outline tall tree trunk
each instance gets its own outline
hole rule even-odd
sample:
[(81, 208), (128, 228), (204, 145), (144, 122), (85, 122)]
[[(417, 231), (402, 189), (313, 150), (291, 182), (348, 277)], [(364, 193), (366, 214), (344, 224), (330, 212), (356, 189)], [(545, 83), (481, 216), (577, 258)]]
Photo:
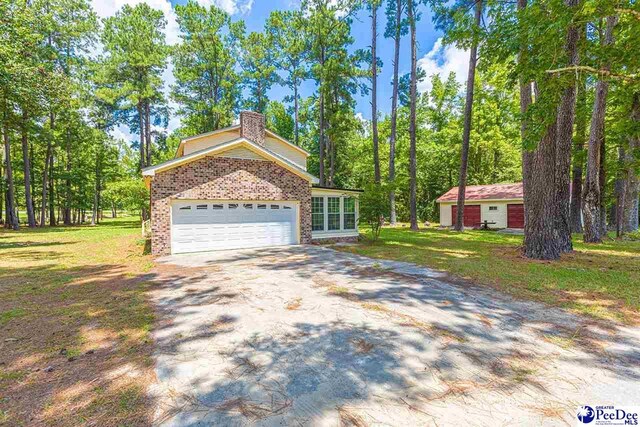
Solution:
[[(556, 107), (556, 117), (547, 127), (544, 134), (534, 150), (523, 149), (523, 170), (525, 221), (524, 254), (528, 258), (553, 260), (559, 258), (561, 254), (572, 249), (570, 229), (570, 194), (569, 190), (570, 180), (571, 151), (575, 102), (575, 82), (571, 81), (564, 89), (560, 101)], [(566, 36), (565, 49), (569, 65), (577, 63), (577, 42), (579, 38), (579, 30), (573, 25), (569, 25)], [(531, 102), (531, 93), (530, 82), (521, 82), (521, 112), (525, 112)], [(528, 45), (526, 39), (521, 41), (521, 60), (527, 55)], [(565, 5), (574, 10), (579, 0), (565, 0)], [(527, 123), (523, 123), (523, 142), (529, 139)], [(526, 7), (526, 0), (518, 2), (519, 8)], [(536, 85), (536, 90), (550, 90), (545, 87), (540, 88)], [(523, 84), (530, 88), (523, 88)]]
[[(32, 197), (32, 207), (37, 227), (38, 213), (36, 207), (38, 205), (37, 194), (38, 192), (36, 186), (36, 181), (34, 173), (34, 169), (32, 166), (30, 169), (30, 181), (33, 187), (31, 191)], [(29, 163), (31, 166), (34, 164), (33, 159), (34, 159), (33, 150), (33, 143), (29, 142)]]
[(380, 183), (381, 179), (379, 155), (379, 146), (378, 123), (377, 116), (378, 112), (377, 107), (377, 58), (376, 54), (377, 36), (377, 10), (379, 6), (377, 0), (373, 0), (371, 4), (372, 12), (371, 16), (372, 20), (371, 29), (372, 27), (372, 39), (371, 43), (372, 65), (371, 71), (372, 85), (372, 97), (371, 101), (372, 111), (372, 129), (374, 168), (374, 179), (375, 183)]
[(66, 161), (65, 170), (66, 174), (65, 185), (65, 199), (63, 215), (63, 223), (66, 225), (71, 225), (71, 180), (70, 176), (71, 172), (71, 147), (70, 134), (68, 126), (65, 130), (65, 141)]
[(409, 0), (407, 9), (410, 28), (411, 52), (410, 92), (410, 122), (409, 126), (410, 140), (410, 227), (413, 231), (418, 229), (417, 216), (417, 182), (416, 175), (417, 171), (416, 146), (416, 112), (417, 90), (417, 67), (416, 26), (414, 12), (414, 0)]
[[(4, 225), (3, 214), (4, 216), (4, 210), (3, 205), (4, 207), (4, 201), (6, 194), (4, 187), (5, 187), (4, 182), (4, 161), (0, 161), (0, 225)], [(4, 148), (2, 151), (4, 157)]]
[(392, 96), (391, 116), (389, 146), (390, 153), (389, 156), (389, 181), (391, 185), (390, 194), (390, 224), (395, 225), (397, 221), (395, 197), (395, 156), (397, 132), (397, 106), (398, 96), (399, 74), (399, 63), (401, 34), (402, 16), (402, 5), (401, 0), (396, 0), (396, 15), (394, 41), (393, 83)]
[[(583, 197), (584, 241), (590, 243), (598, 243), (602, 241), (602, 221), (601, 204), (603, 189), (601, 185), (601, 164), (604, 160), (601, 153), (604, 142), (604, 133), (606, 106), (606, 100), (608, 92), (608, 84), (607, 80), (600, 78), (596, 85), (595, 96), (588, 147), (588, 154), (586, 176)], [(603, 45), (607, 46), (613, 44), (613, 31), (617, 21), (617, 16), (609, 16), (607, 20), (606, 29)], [(607, 71), (610, 66), (608, 62), (601, 67)]]
[(102, 145), (100, 145), (97, 150), (96, 155), (95, 177), (94, 188), (94, 197), (92, 211), (91, 225), (97, 225), (99, 221), (98, 214), (100, 207), (101, 186), (102, 158)]
[[(639, 201), (640, 179), (634, 167), (635, 158), (633, 153), (640, 151), (640, 132), (636, 130), (635, 133), (629, 136), (629, 143), (628, 150), (625, 154), (624, 164), (625, 174), (625, 193), (621, 219), (622, 225), (622, 232), (633, 232), (638, 230), (639, 226)], [(640, 124), (640, 92), (636, 92), (633, 97), (631, 112), (632, 129), (637, 129)]]
[(328, 150), (327, 154), (329, 157), (329, 170), (328, 183), (327, 183), (329, 187), (334, 187), (335, 171), (335, 141), (327, 135), (327, 150)]
[(324, 125), (325, 121), (324, 114), (324, 96), (321, 89), (320, 95), (320, 99), (319, 126), (319, 185), (324, 187), (325, 183), (325, 173), (324, 169), (325, 163), (325, 132)]
[[(457, 202), (457, 206), (455, 230), (461, 232), (464, 228), (464, 210), (467, 174), (468, 161), (470, 141), (470, 135), (472, 123), (472, 117), (475, 77), (477, 58), (478, 41), (476, 36), (470, 50), (469, 63), (464, 114), (464, 121), (461, 152), (461, 157), (459, 175), (459, 184)], [(476, 0), (474, 21), (476, 26), (479, 27), (482, 14), (482, 0)]]
[(4, 158), (5, 164), (5, 197), (6, 219), (5, 227), (15, 230), (19, 230), (19, 221), (16, 215), (15, 194), (15, 190), (13, 178), (11, 159), (9, 131), (5, 112), (5, 119), (3, 125)]
[(49, 113), (50, 129), (51, 134), (47, 142), (47, 147), (43, 171), (42, 184), (41, 206), (40, 217), (40, 227), (44, 227), (46, 223), (46, 211), (47, 211), (49, 172), (50, 159), (52, 155), (54, 131), (55, 131), (55, 114), (52, 112)]
[[(320, 111), (319, 112), (319, 186), (325, 186), (325, 170), (324, 172), (325, 161), (325, 110), (324, 90), (323, 83), (323, 76), (321, 79), (319, 86), (320, 95), (319, 104)], [(324, 73), (324, 63), (325, 59), (324, 46), (321, 47), (320, 58), (321, 72)]]
[(139, 121), (139, 145), (140, 165), (140, 169), (144, 169), (146, 161), (145, 152), (145, 134), (144, 113), (142, 100), (138, 101), (137, 109)]
[(49, 172), (50, 170), (49, 177), (49, 223), (51, 227), (57, 225), (55, 209), (54, 196), (54, 177), (53, 173), (54, 169), (54, 152), (52, 146), (52, 152), (49, 158)]
[[(606, 137), (604, 131), (604, 125), (603, 123), (602, 136), (600, 145), (599, 184), (600, 191), (599, 198), (599, 202), (600, 222), (599, 220), (600, 231), (602, 238), (606, 238), (608, 234), (606, 204)], [(605, 107), (605, 116), (606, 114), (606, 105)]]
[(152, 147), (151, 135), (150, 120), (150, 102), (148, 99), (145, 103), (145, 122), (146, 144), (146, 165), (149, 166), (153, 163), (151, 161)]
[(616, 202), (614, 206), (615, 210), (615, 219), (616, 237), (619, 238), (623, 235), (623, 223), (626, 189), (626, 184), (628, 180), (625, 167), (626, 152), (624, 146), (618, 146), (618, 159), (619, 167), (617, 173), (618, 175), (615, 184), (615, 192)]
[(293, 87), (294, 95), (294, 141), (295, 145), (299, 146), (299, 107), (298, 92), (298, 88), (297, 77), (294, 77)]
[(23, 165), (25, 193), (25, 201), (27, 213), (27, 220), (28, 226), (32, 228), (36, 226), (35, 216), (31, 188), (31, 165), (29, 153), (28, 132), (27, 126), (29, 117), (27, 111), (23, 109), (22, 114), (22, 121), (21, 125), (22, 139), (21, 141), (23, 158)]
[[(561, 252), (569, 252), (573, 250), (571, 231), (571, 160), (575, 114), (576, 98), (576, 79), (572, 78), (563, 92), (557, 112), (557, 138), (555, 156), (555, 193), (556, 201), (554, 205), (557, 210), (555, 217), (555, 231), (557, 235), (557, 243)], [(565, 43), (565, 50), (568, 60), (568, 67), (578, 66), (579, 56), (578, 46), (580, 38), (580, 27), (571, 23), (568, 28)], [(571, 10), (576, 10), (581, 0), (565, 0), (565, 6)]]
[(571, 192), (571, 231), (574, 233), (582, 233), (583, 229), (582, 224), (582, 188), (584, 155), (584, 145), (587, 138), (587, 122), (586, 107), (587, 101), (586, 84), (586, 80), (584, 77), (580, 79), (580, 85), (577, 96), (581, 111), (576, 116), (576, 128), (574, 142), (573, 177)]

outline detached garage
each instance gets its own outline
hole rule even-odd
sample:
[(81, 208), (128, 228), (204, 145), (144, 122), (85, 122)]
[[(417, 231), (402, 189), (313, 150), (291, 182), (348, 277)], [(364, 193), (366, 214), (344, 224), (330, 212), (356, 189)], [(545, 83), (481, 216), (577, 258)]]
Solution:
[[(466, 187), (465, 196), (464, 225), (468, 227), (478, 228), (486, 222), (488, 227), (496, 229), (513, 228), (517, 229), (524, 228), (524, 211), (522, 183), (479, 185)], [(458, 187), (454, 187), (437, 200), (440, 205), (440, 225), (446, 227), (450, 227), (455, 225), (457, 214), (457, 207)]]

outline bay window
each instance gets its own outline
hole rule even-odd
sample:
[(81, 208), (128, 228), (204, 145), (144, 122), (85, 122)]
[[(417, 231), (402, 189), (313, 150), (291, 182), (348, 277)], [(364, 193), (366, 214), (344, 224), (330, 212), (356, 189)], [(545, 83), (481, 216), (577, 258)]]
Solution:
[(357, 198), (349, 195), (341, 194), (326, 194), (317, 193), (311, 197), (312, 234), (316, 238), (328, 237), (346, 235), (350, 236), (357, 234)]

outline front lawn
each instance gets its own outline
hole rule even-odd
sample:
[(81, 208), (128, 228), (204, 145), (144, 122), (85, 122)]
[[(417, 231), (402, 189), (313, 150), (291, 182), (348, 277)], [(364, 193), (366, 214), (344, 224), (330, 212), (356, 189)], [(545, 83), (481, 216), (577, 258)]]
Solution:
[(527, 260), (520, 255), (522, 236), (507, 235), (489, 231), (474, 230), (457, 233), (453, 231), (430, 228), (415, 232), (402, 228), (383, 228), (379, 242), (366, 241), (354, 246), (342, 247), (338, 249), (372, 257), (405, 261), (423, 265), (450, 273), (452, 278), (494, 287), (516, 296), (533, 299), (560, 306), (598, 318), (614, 319), (629, 323), (640, 322), (640, 241), (617, 241), (612, 239), (600, 245), (586, 245), (581, 242), (581, 236), (574, 236), (574, 253), (563, 256), (561, 260), (552, 262)]
[(147, 386), (153, 379), (152, 347), (149, 333), (153, 320), (153, 311), (145, 296), (150, 281), (151, 257), (144, 254), (144, 242), (140, 237), (140, 222), (134, 218), (106, 219), (100, 226), (57, 227), (31, 230), (23, 227), (19, 232), (0, 230), (0, 425), (40, 425), (75, 426), (148, 425), (150, 418)]

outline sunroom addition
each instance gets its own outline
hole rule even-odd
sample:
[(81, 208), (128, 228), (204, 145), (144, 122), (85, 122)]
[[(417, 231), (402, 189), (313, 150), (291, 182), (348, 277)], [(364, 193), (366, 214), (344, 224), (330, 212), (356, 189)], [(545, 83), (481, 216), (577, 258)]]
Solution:
[(333, 189), (314, 187), (312, 190), (312, 239), (320, 239), (344, 237), (353, 237), (358, 236), (358, 197), (361, 191), (353, 190)]

